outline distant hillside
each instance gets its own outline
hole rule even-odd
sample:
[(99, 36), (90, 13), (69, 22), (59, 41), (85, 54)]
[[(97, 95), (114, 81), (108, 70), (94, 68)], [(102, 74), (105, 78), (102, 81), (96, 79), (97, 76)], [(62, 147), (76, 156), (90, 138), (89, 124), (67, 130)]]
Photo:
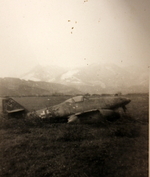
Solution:
[(44, 66), (38, 65), (26, 73), (20, 76), (22, 77), (19, 78), (27, 80), (40, 81), (51, 82), (57, 77), (67, 71), (66, 69), (58, 66)]
[(35, 81), (27, 80), (29, 81), (18, 79), (20, 78), (0, 78), (0, 96), (22, 96), (43, 95), (60, 94), (66, 94), (70, 95), (75, 94), (79, 94), (82, 92), (74, 88), (64, 85), (56, 83), (50, 83), (42, 81)]
[(22, 78), (28, 80), (28, 79), (33, 80), (35, 80), (53, 82), (73, 87), (85, 93), (95, 93), (99, 94), (104, 93), (115, 93), (119, 91), (123, 93), (128, 93), (132, 92), (134, 93), (139, 92), (144, 92), (144, 93), (148, 92), (148, 80), (149, 76), (148, 69), (142, 65), (121, 67), (115, 64), (111, 63), (96, 63), (88, 66), (79, 68), (71, 69), (66, 70), (56, 66), (54, 67), (50, 66), (42, 67), (44, 66), (39, 66), (34, 68), (23, 76)]

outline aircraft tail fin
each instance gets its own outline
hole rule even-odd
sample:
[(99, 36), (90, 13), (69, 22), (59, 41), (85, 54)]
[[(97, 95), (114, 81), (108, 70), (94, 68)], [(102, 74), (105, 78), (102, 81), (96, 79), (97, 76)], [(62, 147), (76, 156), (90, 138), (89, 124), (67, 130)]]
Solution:
[(7, 114), (18, 112), (25, 111), (25, 108), (13, 99), (11, 98), (6, 98), (2, 100), (2, 109), (3, 113), (9, 113)]

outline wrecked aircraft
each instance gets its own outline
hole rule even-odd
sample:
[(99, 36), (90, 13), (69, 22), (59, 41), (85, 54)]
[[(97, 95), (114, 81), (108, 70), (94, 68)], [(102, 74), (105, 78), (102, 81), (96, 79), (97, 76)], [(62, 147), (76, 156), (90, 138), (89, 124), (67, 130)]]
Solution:
[[(11, 98), (7, 98), (2, 100), (3, 112), (9, 114), (7, 115), (22, 113), (30, 117), (38, 117), (42, 119), (45, 119), (54, 120), (54, 122), (58, 120), (58, 122), (61, 120), (65, 119), (65, 121), (69, 123), (76, 122), (83, 122), (87, 120), (85, 119), (92, 119), (91, 113), (92, 114), (93, 114), (97, 113), (99, 118), (97, 119), (105, 119), (110, 120), (110, 121), (119, 117), (119, 112), (117, 111), (120, 107), (121, 108), (126, 112), (126, 106), (131, 100), (127, 98), (123, 97), (116, 96), (110, 97), (91, 97), (77, 96), (69, 99), (61, 103), (54, 106), (49, 107), (35, 111), (29, 112), (28, 110)], [(86, 116), (90, 114), (90, 117)]]

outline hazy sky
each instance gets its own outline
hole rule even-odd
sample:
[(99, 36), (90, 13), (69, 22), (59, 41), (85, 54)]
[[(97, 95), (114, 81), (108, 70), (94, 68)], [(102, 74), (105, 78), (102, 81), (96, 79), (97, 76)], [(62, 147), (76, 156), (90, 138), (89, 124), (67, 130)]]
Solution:
[(83, 66), (98, 62), (110, 62), (124, 65), (125, 64), (132, 64), (139, 63), (148, 65), (150, 60), (150, 0), (0, 0), (0, 77), (9, 76), (16, 76), (28, 70), (37, 64), (67, 66)]

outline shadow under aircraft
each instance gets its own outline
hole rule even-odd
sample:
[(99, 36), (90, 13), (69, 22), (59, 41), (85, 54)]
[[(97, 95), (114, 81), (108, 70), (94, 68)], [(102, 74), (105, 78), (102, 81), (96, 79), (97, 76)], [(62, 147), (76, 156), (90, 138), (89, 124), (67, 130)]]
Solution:
[(73, 123), (96, 122), (100, 120), (105, 120), (112, 121), (117, 119), (120, 117), (120, 113), (119, 109), (122, 108), (125, 113), (126, 111), (126, 106), (131, 100), (127, 98), (118, 96), (95, 97), (75, 96), (59, 104), (34, 111), (29, 111), (24, 107), (17, 102), (12, 98), (6, 98), (2, 100), (3, 112), (9, 115), (14, 115), (20, 114), (24, 115), (28, 117), (38, 117), (42, 119), (47, 119), (51, 121), (49, 122), (62, 122)]

